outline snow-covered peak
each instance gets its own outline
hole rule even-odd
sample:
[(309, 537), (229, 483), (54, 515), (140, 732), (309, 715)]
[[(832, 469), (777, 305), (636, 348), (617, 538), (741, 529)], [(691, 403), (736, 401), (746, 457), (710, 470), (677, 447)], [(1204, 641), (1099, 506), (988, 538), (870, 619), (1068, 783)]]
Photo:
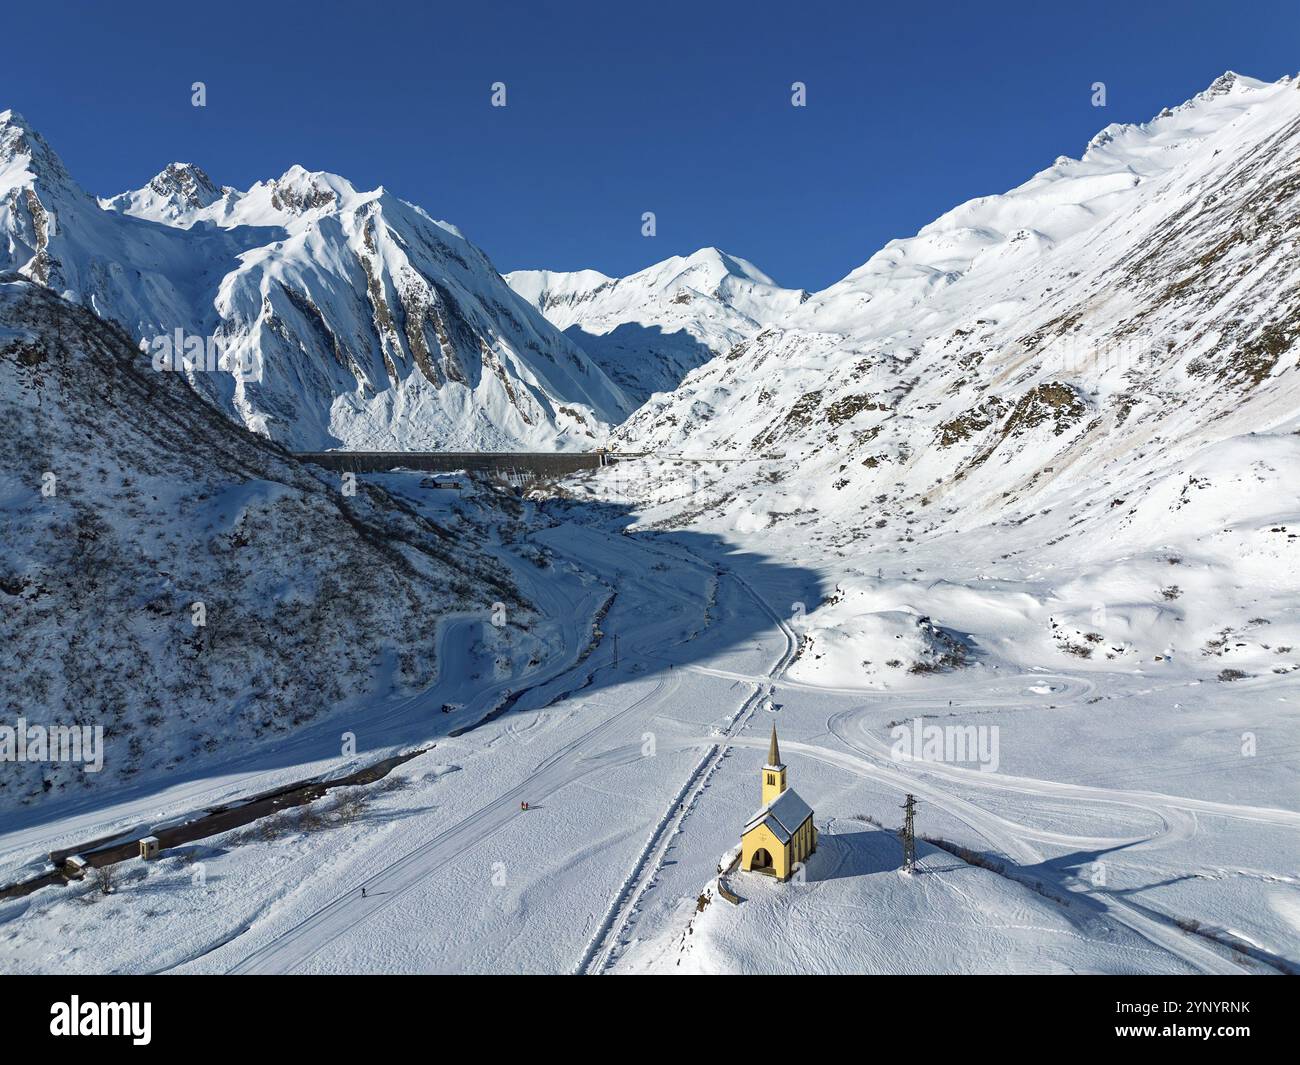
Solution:
[(29, 154), (30, 150), (26, 145), (19, 144), (19, 138), (30, 138), (44, 144), (44, 140), (40, 136), (27, 121), (22, 114), (12, 109), (0, 110), (0, 159), (7, 159), (16, 154)]
[(241, 251), (238, 240), (221, 233), (199, 241), (108, 212), (74, 180), (47, 141), (15, 111), (0, 112), (0, 270), (13, 270), (75, 301), (90, 304), (102, 317), (113, 318), (140, 337), (196, 320), (197, 277), (210, 269), (207, 257), (234, 257)]
[[(243, 191), (218, 185), (195, 164), (172, 163), (140, 189), (97, 202), (78, 187), (43, 140), (19, 117), (7, 111), (0, 125), (0, 270), (14, 270), (120, 324), (146, 344), (181, 332), (220, 343), (230, 357), (213, 372), (192, 374), (192, 387), (241, 423), (290, 446), (311, 450), (340, 445), (393, 450), (450, 447), (462, 449), (591, 448), (633, 408), (629, 399), (588, 357), (507, 286), (485, 255), (454, 228), (379, 188), (361, 193), (345, 177), (296, 165)], [(259, 372), (250, 376), (224, 372), (251, 363)]]
[(25, 118), (18, 112), (12, 109), (0, 110), (0, 160), (6, 161), (18, 155), (30, 155), (30, 149), (24, 139), (31, 137), (39, 138)]
[(674, 388), (686, 374), (715, 355), (727, 352), (800, 304), (808, 295), (801, 290), (783, 289), (753, 263), (711, 246), (687, 256), (674, 256), (620, 279), (592, 270), (569, 272), (523, 270), (505, 275), (511, 287), (569, 335), (635, 399), (644, 400), (653, 392)]
[(1248, 91), (1266, 88), (1269, 83), (1256, 79), (1241, 75), (1231, 70), (1227, 70), (1217, 78), (1204, 90), (1192, 98), (1193, 101), (1199, 101), (1210, 100), (1234, 91)]
[(639, 320), (633, 316), (642, 307), (656, 323), (659, 316), (651, 308), (658, 303), (684, 307), (694, 295), (713, 300), (761, 325), (776, 319), (807, 296), (800, 290), (784, 289), (751, 262), (710, 246), (686, 256), (673, 256), (628, 276), (616, 279), (593, 269), (576, 271), (522, 270), (505, 275), (512, 288), (540, 309), (560, 329), (581, 323), (589, 331), (603, 331), (600, 325)]
[(210, 178), (201, 168), (189, 163), (176, 162), (171, 164), (150, 181), (149, 187), (156, 195), (172, 197), (191, 207), (204, 207), (216, 201), (221, 194)]
[(691, 283), (698, 288), (719, 283), (728, 278), (735, 278), (771, 287), (778, 287), (774, 281), (751, 262), (729, 254), (715, 247), (705, 247), (686, 257), (676, 256), (647, 269), (641, 274), (656, 278), (662, 285), (669, 286)]
[(358, 195), (353, 185), (341, 176), (325, 172), (307, 170), (300, 165), (294, 164), (283, 175), (266, 184), (270, 191), (272, 207), (293, 214), (304, 214), (321, 208), (335, 209), (353, 200)]
[[(1188, 112), (1198, 112), (1210, 118), (1210, 125), (1217, 128), (1219, 115), (1213, 105), (1221, 98), (1230, 94), (1250, 93), (1283, 86), (1290, 82), (1289, 77), (1272, 84), (1238, 74), (1230, 69), (1214, 80), (1208, 87), (1176, 107), (1165, 108), (1149, 122), (1140, 124), (1112, 123), (1103, 128), (1088, 142), (1082, 160), (1087, 161), (1092, 154), (1113, 144), (1116, 140), (1126, 138), (1130, 145), (1150, 136), (1158, 123), (1175, 116), (1184, 116), (1183, 133), (1192, 132), (1186, 125), (1185, 120)], [(1068, 164), (1076, 161), (1067, 156), (1057, 160), (1057, 164)], [(1247, 103), (1259, 102), (1257, 97)], [(1208, 110), (1203, 105), (1211, 105)]]
[(189, 164), (173, 163), (143, 187), (100, 201), (104, 208), (187, 230), (202, 221), (224, 228), (249, 225), (293, 228), (301, 219), (309, 221), (382, 195), (382, 189), (360, 194), (345, 177), (322, 171), (310, 171), (297, 163), (276, 178), (259, 181), (245, 192), (225, 185), (219, 189), (201, 168)]
[(0, 191), (8, 191), (20, 186), (30, 188), (39, 183), (52, 192), (66, 192), (84, 199), (87, 195), (75, 183), (58, 155), (38, 132), (16, 111), (10, 109), (0, 112)]
[(143, 188), (123, 193), (111, 198), (99, 200), (101, 207), (187, 229), (204, 212), (235, 192), (227, 188), (218, 188), (203, 169), (193, 164), (174, 161), (152, 178)]
[(525, 270), (514, 271), (503, 275), (513, 290), (544, 313), (554, 311), (564, 317), (567, 308), (590, 298), (593, 293), (603, 287), (614, 283), (616, 279), (591, 269), (577, 271)]

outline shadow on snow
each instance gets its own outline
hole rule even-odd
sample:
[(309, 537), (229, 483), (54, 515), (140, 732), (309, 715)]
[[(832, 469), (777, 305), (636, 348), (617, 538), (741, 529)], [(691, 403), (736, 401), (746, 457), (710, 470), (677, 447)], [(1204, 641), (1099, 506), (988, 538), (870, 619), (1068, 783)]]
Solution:
[[(597, 501), (551, 500), (538, 504), (539, 528), (517, 546), (541, 544), (606, 586), (614, 598), (600, 627), (603, 631), (580, 660), (535, 684), (524, 678), (501, 698), (465, 714), (439, 712), (449, 694), (464, 687), (472, 666), (453, 653), (439, 666), (439, 680), (425, 692), (369, 699), (329, 711), (288, 733), (260, 737), (226, 760), (218, 756), (142, 780), (90, 790), (5, 813), (7, 832), (20, 831), (127, 803), (144, 804), (123, 815), (122, 836), (150, 825), (149, 797), (157, 795), (160, 805), (198, 810), (230, 800), (229, 792), (253, 793), (267, 785), (233, 781), (218, 794), (166, 795), (169, 790), (207, 781), (219, 789), (223, 777), (305, 767), (295, 782), (340, 772), (340, 766), (368, 764), (400, 747), (447, 739), (564, 701), (709, 660), (725, 652), (764, 646), (773, 662), (787, 639), (776, 619), (792, 617), (797, 602), (812, 610), (823, 598), (823, 583), (818, 574), (737, 548), (719, 536), (697, 531), (629, 531), (637, 516), (630, 506)], [(577, 576), (547, 574), (520, 560), (516, 574), (527, 573), (534, 588), (556, 579), (576, 588)], [(671, 600), (685, 598), (698, 606), (684, 610), (673, 633)], [(344, 731), (355, 735), (355, 754), (346, 759), (339, 752)], [(584, 567), (584, 552), (590, 543), (600, 543), (600, 559)], [(373, 647), (376, 664), (391, 656), (391, 648)], [(524, 598), (535, 599), (521, 580)], [(495, 686), (484, 678), (479, 690)], [(716, 576), (716, 596), (708, 595)]]

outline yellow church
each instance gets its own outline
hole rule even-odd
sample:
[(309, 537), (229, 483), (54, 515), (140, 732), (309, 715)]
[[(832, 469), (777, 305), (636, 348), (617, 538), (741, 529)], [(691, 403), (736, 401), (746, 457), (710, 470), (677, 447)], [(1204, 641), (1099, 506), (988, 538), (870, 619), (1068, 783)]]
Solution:
[(816, 850), (817, 836), (811, 807), (792, 789), (787, 788), (787, 767), (781, 762), (776, 729), (773, 724), (767, 762), (762, 768), (762, 807), (742, 831), (742, 869), (771, 875), (782, 881), (788, 880), (796, 863), (803, 862)]

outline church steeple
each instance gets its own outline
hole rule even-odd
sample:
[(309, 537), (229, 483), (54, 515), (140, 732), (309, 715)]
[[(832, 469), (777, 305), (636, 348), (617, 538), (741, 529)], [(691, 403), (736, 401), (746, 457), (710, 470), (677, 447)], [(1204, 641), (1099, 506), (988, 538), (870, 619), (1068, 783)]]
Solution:
[(767, 763), (762, 769), (762, 804), (766, 806), (784, 792), (787, 786), (785, 765), (781, 763), (776, 729), (773, 725), (769, 746)]

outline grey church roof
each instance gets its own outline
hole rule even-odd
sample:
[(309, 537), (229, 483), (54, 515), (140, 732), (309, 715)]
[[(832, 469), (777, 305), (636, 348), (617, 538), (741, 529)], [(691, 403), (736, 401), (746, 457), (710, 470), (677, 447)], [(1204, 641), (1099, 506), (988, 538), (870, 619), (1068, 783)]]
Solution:
[(761, 823), (766, 823), (768, 827), (782, 844), (786, 843), (805, 821), (812, 817), (813, 811), (794, 789), (787, 789), (756, 814), (745, 827), (743, 834), (747, 833)]

